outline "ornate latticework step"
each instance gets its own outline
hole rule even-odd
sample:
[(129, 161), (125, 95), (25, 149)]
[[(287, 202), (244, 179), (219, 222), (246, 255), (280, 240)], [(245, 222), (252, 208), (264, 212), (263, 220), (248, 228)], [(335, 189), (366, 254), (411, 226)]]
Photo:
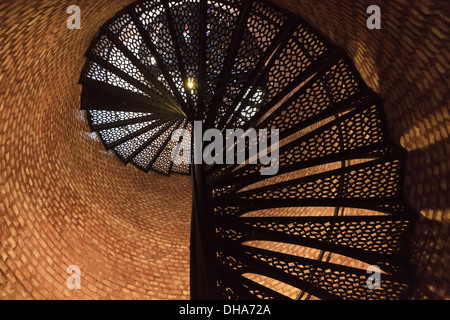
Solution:
[[(103, 26), (86, 53), (87, 61), (80, 78), (82, 86), (82, 109), (87, 110), (91, 130), (98, 132), (106, 149), (115, 151), (122, 161), (133, 164), (144, 171), (152, 169), (165, 174), (191, 172), (194, 180), (194, 200), (192, 222), (191, 289), (193, 298), (264, 298), (385, 299), (423, 297), (414, 287), (414, 278), (409, 265), (408, 246), (411, 230), (417, 215), (404, 200), (403, 194), (405, 151), (390, 138), (380, 99), (364, 82), (350, 59), (301, 19), (266, 1), (222, 0), (191, 0), (187, 1), (147, 0), (134, 3), (120, 12)], [(194, 121), (202, 121), (203, 129), (216, 128), (223, 131), (234, 128), (279, 130), (280, 142), (277, 176), (261, 176), (262, 163), (252, 163), (248, 153), (244, 164), (174, 165), (170, 155), (179, 141), (171, 141), (171, 135), (177, 129), (193, 130)], [(376, 265), (383, 271), (381, 288), (375, 290), (366, 287), (368, 265)], [(258, 142), (246, 140), (245, 151)]]

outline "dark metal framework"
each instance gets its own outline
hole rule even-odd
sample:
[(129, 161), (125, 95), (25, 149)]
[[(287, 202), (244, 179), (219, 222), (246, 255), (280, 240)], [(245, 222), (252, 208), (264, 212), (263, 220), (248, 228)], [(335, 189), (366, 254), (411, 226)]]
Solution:
[[(164, 174), (177, 173), (192, 174), (194, 183), (191, 246), (191, 298), (198, 299), (283, 299), (289, 298), (267, 282), (256, 281), (249, 274), (263, 276), (298, 289), (298, 298), (343, 299), (400, 299), (424, 297), (416, 288), (408, 254), (412, 227), (418, 215), (408, 206), (403, 195), (405, 151), (390, 138), (380, 99), (364, 82), (350, 59), (304, 21), (269, 2), (244, 0), (147, 0), (137, 2), (125, 8), (103, 26), (86, 53), (87, 61), (81, 75), (82, 92), (81, 109), (86, 110), (91, 130), (98, 132), (106, 148), (115, 152), (124, 163), (130, 163), (147, 172), (151, 169)], [(279, 129), (281, 141), (278, 176), (260, 176), (261, 164), (227, 165), (173, 165), (170, 154), (177, 143), (171, 140), (172, 131), (181, 128), (191, 130), (194, 120), (202, 120), (205, 128)], [(369, 289), (366, 282), (368, 274), (361, 265), (378, 265), (383, 271), (381, 289)], [(280, 252), (279, 243), (320, 250), (316, 258), (302, 256), (301, 251)], [(330, 215), (322, 214), (325, 207), (334, 210)], [(262, 241), (274, 245), (267, 247), (259, 246)], [(256, 141), (247, 141), (247, 147)]]

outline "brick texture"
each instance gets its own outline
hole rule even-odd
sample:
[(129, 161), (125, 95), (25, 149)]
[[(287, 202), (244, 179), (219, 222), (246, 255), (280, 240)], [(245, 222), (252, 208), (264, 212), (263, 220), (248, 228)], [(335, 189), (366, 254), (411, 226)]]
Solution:
[[(189, 233), (191, 202), (191, 182), (188, 176), (174, 175), (168, 178), (156, 173), (145, 174), (131, 166), (125, 167), (115, 155), (106, 153), (102, 145), (90, 134), (87, 122), (79, 111), (81, 86), (77, 83), (84, 61), (83, 53), (101, 25), (131, 1), (36, 1), (0, 1), (1, 44), (0, 49), (0, 209), (0, 299), (189, 299)], [(82, 10), (81, 30), (70, 30), (66, 28), (67, 8), (70, 4), (77, 4)], [(65, 272), (71, 264), (81, 268), (81, 290), (69, 290), (65, 284), (69, 275)]]

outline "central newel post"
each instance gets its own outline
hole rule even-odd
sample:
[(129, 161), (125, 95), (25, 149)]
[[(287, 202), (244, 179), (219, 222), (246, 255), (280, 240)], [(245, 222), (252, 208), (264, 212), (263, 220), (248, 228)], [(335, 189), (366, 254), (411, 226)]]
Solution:
[[(216, 290), (214, 273), (215, 273), (214, 257), (215, 253), (213, 240), (214, 238), (214, 226), (212, 214), (208, 199), (205, 175), (205, 170), (203, 160), (193, 159), (191, 167), (191, 171), (193, 184), (193, 204), (191, 222), (191, 238), (190, 257), (191, 261), (190, 266), (190, 283), (191, 299), (196, 300), (214, 299)], [(196, 153), (201, 155), (204, 147), (202, 139), (202, 133), (194, 134), (193, 139), (193, 151), (192, 158), (195, 158)]]

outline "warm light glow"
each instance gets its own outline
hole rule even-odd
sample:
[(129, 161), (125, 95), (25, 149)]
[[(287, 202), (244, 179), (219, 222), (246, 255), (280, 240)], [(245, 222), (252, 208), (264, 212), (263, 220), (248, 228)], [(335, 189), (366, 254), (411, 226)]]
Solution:
[(189, 79), (187, 83), (187, 85), (189, 89), (193, 89), (194, 87), (194, 81), (193, 79)]

